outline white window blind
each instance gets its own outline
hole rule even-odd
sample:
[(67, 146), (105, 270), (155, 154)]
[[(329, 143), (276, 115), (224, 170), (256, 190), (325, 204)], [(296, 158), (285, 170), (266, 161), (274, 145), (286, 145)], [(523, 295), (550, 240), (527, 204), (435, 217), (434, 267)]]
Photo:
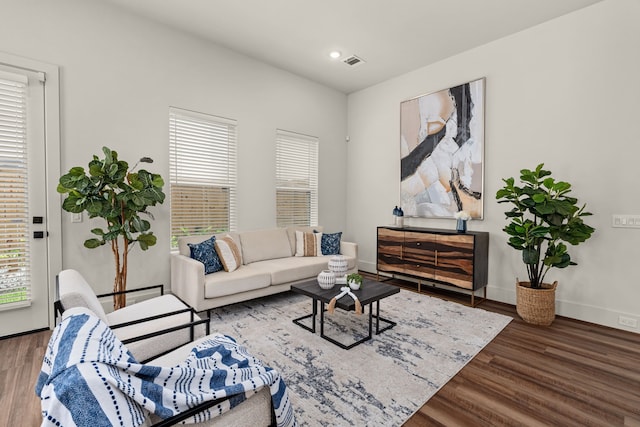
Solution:
[(0, 304), (8, 304), (31, 300), (31, 288), (29, 268), (30, 251), (29, 242), (29, 231), (27, 143), (27, 92), (28, 79), (24, 76), (0, 71), (0, 240)]
[(315, 226), (318, 222), (318, 138), (278, 129), (276, 133), (276, 211), (277, 226), (282, 227), (293, 225)]
[(181, 236), (236, 230), (236, 133), (237, 121), (175, 108), (170, 108), (170, 184), (172, 249), (177, 247), (177, 238)]

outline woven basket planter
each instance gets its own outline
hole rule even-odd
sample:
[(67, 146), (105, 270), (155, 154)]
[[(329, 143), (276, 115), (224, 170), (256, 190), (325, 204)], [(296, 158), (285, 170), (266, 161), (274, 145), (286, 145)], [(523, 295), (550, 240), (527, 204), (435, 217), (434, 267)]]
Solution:
[(530, 282), (522, 282), (516, 281), (517, 304), (516, 306), (518, 315), (527, 323), (536, 325), (547, 326), (551, 325), (555, 318), (555, 293), (557, 285), (557, 280), (552, 284), (543, 284), (541, 289), (534, 289), (530, 287)]

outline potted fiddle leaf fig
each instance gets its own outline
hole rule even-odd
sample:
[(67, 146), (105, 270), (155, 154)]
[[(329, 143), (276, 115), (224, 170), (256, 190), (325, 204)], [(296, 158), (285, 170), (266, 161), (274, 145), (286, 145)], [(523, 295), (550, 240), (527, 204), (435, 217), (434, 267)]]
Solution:
[(503, 179), (505, 186), (497, 191), (496, 196), (498, 203), (508, 203), (512, 208), (505, 213), (508, 223), (503, 229), (509, 236), (508, 245), (522, 253), (522, 260), (526, 267), (529, 282), (517, 282), (517, 312), (526, 322), (541, 325), (550, 325), (555, 317), (555, 293), (557, 281), (552, 284), (545, 283), (546, 274), (552, 268), (565, 268), (572, 265), (577, 265), (571, 258), (566, 244), (577, 245), (590, 238), (595, 229), (583, 222), (583, 218), (592, 214), (585, 211), (586, 204), (579, 206), (576, 198), (569, 196), (572, 184), (554, 179), (550, 171), (543, 169), (544, 164), (539, 164), (534, 170), (522, 169), (520, 173), (520, 182), (516, 184), (514, 177)]
[[(151, 225), (148, 220), (143, 219), (143, 215), (154, 219), (148, 208), (164, 202), (165, 196), (162, 190), (164, 183), (161, 176), (144, 170), (134, 171), (139, 162), (152, 163), (152, 159), (144, 157), (130, 169), (127, 162), (119, 159), (116, 151), (103, 147), (104, 159), (94, 156), (88, 165), (88, 172), (82, 167), (72, 167), (67, 174), (60, 177), (57, 192), (67, 195), (61, 207), (66, 211), (76, 213), (86, 211), (89, 218), (103, 218), (106, 222), (106, 228), (95, 228), (90, 231), (97, 237), (86, 239), (83, 245), (91, 250), (107, 244), (111, 249), (115, 260), (114, 292), (125, 291), (127, 282), (128, 254), (136, 243), (143, 251), (156, 244), (156, 237), (150, 229)], [(116, 294), (114, 298), (114, 310), (126, 306), (126, 294)]]

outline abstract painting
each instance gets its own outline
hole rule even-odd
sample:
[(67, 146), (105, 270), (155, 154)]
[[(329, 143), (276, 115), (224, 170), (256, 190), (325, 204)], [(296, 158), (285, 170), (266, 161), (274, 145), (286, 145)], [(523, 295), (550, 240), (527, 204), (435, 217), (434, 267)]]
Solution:
[(405, 216), (440, 218), (452, 218), (457, 211), (466, 211), (475, 219), (483, 219), (484, 109), (485, 78), (481, 78), (464, 84), (421, 96), (401, 102), (400, 115), (401, 203)]

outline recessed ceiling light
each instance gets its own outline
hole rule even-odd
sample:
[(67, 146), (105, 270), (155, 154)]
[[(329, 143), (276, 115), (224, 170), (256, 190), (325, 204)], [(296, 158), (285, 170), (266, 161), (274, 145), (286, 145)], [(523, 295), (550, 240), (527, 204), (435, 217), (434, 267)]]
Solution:
[(336, 59), (340, 58), (341, 54), (341, 52), (337, 51), (331, 51), (329, 55), (332, 59)]

